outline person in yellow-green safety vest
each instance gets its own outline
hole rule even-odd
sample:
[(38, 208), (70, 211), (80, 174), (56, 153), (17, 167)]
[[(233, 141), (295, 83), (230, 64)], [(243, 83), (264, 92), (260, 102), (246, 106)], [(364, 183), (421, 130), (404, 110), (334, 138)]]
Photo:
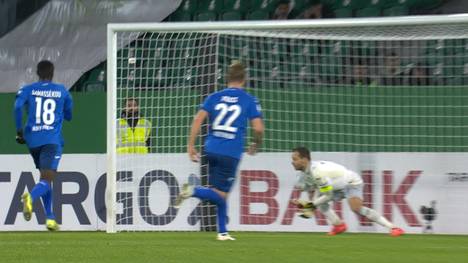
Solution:
[(151, 123), (149, 120), (145, 119), (140, 116), (138, 102), (136, 98), (127, 98), (124, 110), (122, 111), (121, 116), (117, 121), (117, 154), (147, 154), (151, 145), (151, 141), (150, 137), (151, 133)]

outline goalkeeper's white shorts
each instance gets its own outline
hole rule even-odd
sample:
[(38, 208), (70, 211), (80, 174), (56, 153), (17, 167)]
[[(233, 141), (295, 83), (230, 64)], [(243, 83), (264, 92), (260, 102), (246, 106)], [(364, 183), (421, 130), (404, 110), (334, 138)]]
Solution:
[(363, 193), (363, 185), (361, 184), (357, 184), (353, 185), (347, 185), (344, 189), (336, 190), (333, 191), (333, 196), (332, 200), (337, 201), (354, 197), (357, 197), (362, 199)]

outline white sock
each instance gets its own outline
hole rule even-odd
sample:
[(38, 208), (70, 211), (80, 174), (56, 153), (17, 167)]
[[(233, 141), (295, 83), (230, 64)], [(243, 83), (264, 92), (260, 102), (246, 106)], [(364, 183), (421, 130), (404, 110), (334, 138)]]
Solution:
[(359, 213), (372, 221), (377, 223), (381, 225), (390, 229), (394, 228), (395, 226), (389, 221), (384, 217), (382, 216), (376, 211), (370, 208), (362, 206), (359, 212)]
[(328, 204), (325, 205), (320, 205), (319, 208), (320, 212), (329, 220), (332, 225), (338, 225), (342, 224), (342, 223), (341, 219), (338, 216), (333, 209), (332, 210)]

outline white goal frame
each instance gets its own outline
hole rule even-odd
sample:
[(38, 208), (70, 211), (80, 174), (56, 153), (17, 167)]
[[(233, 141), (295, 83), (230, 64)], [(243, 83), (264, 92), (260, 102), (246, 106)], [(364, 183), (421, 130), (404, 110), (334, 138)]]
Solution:
[(382, 26), (435, 25), (440, 25), (454, 23), (464, 23), (468, 22), (468, 14), (462, 14), (458, 15), (416, 16), (399, 17), (367, 18), (333, 19), (303, 20), (279, 21), (247, 21), (225, 22), (187, 22), (165, 23), (128, 23), (116, 24), (112, 23), (107, 25), (107, 179), (106, 198), (107, 220), (106, 229), (107, 233), (116, 233), (116, 142), (117, 94), (116, 90), (117, 84), (117, 33), (137, 31), (142, 32), (191, 32), (195, 31), (202, 32), (253, 30), (261, 31), (274, 29), (278, 30), (285, 29), (303, 29), (348, 27), (371, 26), (377, 27)]

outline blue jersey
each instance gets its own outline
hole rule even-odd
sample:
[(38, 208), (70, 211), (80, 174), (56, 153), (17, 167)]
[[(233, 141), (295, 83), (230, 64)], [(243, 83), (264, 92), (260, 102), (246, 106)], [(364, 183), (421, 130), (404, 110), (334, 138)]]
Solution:
[(240, 160), (244, 147), (244, 138), (246, 134), (246, 130), (249, 120), (256, 118), (261, 118), (261, 113), (260, 106), (256, 98), (240, 88), (227, 88), (211, 94), (204, 102), (200, 108), (208, 112), (209, 122), (209, 130), (208, 135), (205, 141), (205, 146), (204, 150), (209, 153), (232, 157)]
[(33, 148), (48, 144), (55, 144), (63, 146), (64, 143), (61, 132), (63, 119), (71, 120), (72, 116), (72, 99), (70, 94), (66, 88), (62, 85), (47, 81), (41, 81), (22, 87), (17, 94), (15, 104), (15, 122), (17, 130), (23, 129), (22, 116), (22, 109), (26, 105), (27, 115), (27, 121), (24, 130), (24, 137), (29, 148)]

